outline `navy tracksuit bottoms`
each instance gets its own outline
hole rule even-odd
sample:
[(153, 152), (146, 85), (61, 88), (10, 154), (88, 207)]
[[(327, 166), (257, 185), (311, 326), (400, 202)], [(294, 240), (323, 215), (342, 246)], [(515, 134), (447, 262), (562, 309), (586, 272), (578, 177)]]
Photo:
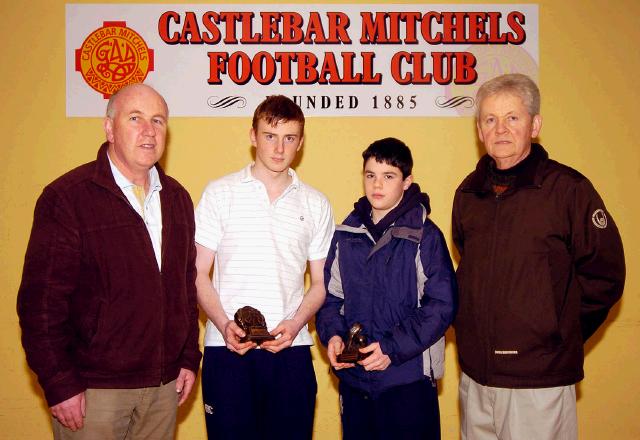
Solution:
[(426, 376), (424, 379), (413, 383), (393, 387), (375, 396), (366, 393), (350, 386), (341, 381), (339, 385), (343, 434), (343, 440), (356, 440), (360, 439), (375, 440), (440, 440), (440, 426), (437, 387)]
[(276, 354), (261, 349), (252, 349), (242, 356), (230, 351), (225, 347), (205, 347), (202, 371), (202, 385), (207, 435), (210, 440), (242, 439), (287, 440), (311, 440), (312, 434), (317, 385), (309, 346), (289, 347)]

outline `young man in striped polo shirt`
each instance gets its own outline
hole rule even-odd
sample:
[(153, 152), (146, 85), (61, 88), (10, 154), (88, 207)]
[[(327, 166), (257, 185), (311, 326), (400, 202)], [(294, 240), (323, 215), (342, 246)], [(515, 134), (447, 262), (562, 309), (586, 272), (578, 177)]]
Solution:
[[(294, 102), (283, 96), (270, 96), (258, 106), (254, 114), (250, 138), (256, 153), (256, 161), (242, 170), (209, 183), (196, 209), (197, 283), (199, 304), (209, 318), (206, 329), (202, 384), (208, 438), (254, 438), (311, 439), (316, 391), (316, 384), (310, 351), (312, 340), (306, 324), (325, 300), (323, 268), (334, 229), (334, 221), (328, 200), (322, 193), (301, 182), (290, 166), (303, 143), (304, 115)], [(258, 344), (239, 341), (246, 334), (233, 320), (234, 312), (247, 305), (257, 308), (265, 317), (268, 330), (276, 339)], [(311, 278), (310, 288), (304, 293), (304, 276), (308, 261)], [(213, 265), (213, 281), (208, 277)]]

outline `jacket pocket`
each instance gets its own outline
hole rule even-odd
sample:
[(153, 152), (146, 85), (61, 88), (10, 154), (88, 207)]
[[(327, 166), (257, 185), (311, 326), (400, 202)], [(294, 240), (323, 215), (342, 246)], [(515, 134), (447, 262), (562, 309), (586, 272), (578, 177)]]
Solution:
[(514, 376), (535, 374), (540, 372), (540, 364), (545, 362), (545, 358), (549, 360), (560, 350), (563, 343), (559, 325), (559, 317), (563, 303), (558, 292), (554, 291), (548, 252), (530, 253), (519, 267), (512, 266), (508, 272), (503, 275), (504, 285), (494, 303), (493, 343), (490, 349), (497, 372)]
[(87, 304), (83, 310), (76, 314), (80, 317), (77, 321), (77, 337), (79, 343), (77, 349), (77, 359), (78, 367), (82, 370), (100, 368), (105, 360), (103, 355), (110, 341), (105, 336), (105, 327), (106, 315), (108, 314), (109, 304), (105, 301), (101, 300), (97, 300), (91, 304)]
[(77, 331), (78, 337), (82, 344), (88, 347), (91, 346), (99, 334), (102, 326), (101, 324), (106, 306), (103, 301), (97, 300), (90, 304), (89, 304), (80, 311), (78, 312), (77, 327)]

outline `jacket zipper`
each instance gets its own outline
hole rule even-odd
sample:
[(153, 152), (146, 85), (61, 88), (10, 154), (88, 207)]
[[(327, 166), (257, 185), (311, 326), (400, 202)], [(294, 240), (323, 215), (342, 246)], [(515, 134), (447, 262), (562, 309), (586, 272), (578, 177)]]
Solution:
[[(494, 320), (491, 319), (492, 313), (490, 313), (493, 308), (493, 304), (495, 300), (495, 292), (486, 291), (485, 294), (487, 299), (486, 304), (486, 309), (484, 310), (485, 328), (487, 332), (486, 337), (486, 351), (484, 371), (484, 379), (486, 384), (488, 381), (492, 365), (493, 356), (492, 347), (494, 344), (495, 335)], [(490, 264), (488, 276), (483, 291), (491, 284), (489, 280), (495, 280), (496, 262), (496, 258), (499, 216), (500, 205), (503, 197), (499, 194), (495, 194), (494, 201), (493, 226), (491, 237), (491, 244), (489, 258)]]
[[(164, 384), (165, 368), (164, 356), (165, 340), (165, 336), (164, 332), (165, 328), (164, 315), (164, 289), (161, 269), (156, 265), (158, 275), (159, 287), (161, 295), (160, 302), (160, 333), (161, 337), (160, 350), (160, 384)], [(131, 209), (143, 224), (146, 233), (145, 237), (148, 247), (150, 247), (155, 261), (155, 253), (153, 250), (153, 244), (149, 236), (145, 221), (138, 213), (127, 198), (123, 194), (115, 193), (120, 199), (124, 200)], [(163, 262), (164, 255), (163, 251), (164, 247), (161, 243), (161, 250), (160, 261)]]

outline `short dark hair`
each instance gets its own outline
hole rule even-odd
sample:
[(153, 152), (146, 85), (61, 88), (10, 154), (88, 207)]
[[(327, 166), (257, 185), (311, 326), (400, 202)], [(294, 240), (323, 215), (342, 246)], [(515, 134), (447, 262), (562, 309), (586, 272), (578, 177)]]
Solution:
[(255, 110), (253, 117), (252, 126), (255, 131), (257, 128), (259, 119), (265, 119), (268, 124), (273, 126), (280, 122), (296, 121), (301, 124), (301, 135), (304, 131), (305, 118), (303, 113), (299, 106), (291, 99), (283, 95), (271, 95), (261, 102)]
[(398, 168), (402, 171), (403, 179), (412, 174), (413, 161), (411, 152), (408, 146), (400, 140), (392, 137), (382, 139), (378, 140), (369, 145), (366, 150), (362, 153), (363, 160), (363, 168), (368, 160), (373, 157), (378, 163), (385, 163)]

